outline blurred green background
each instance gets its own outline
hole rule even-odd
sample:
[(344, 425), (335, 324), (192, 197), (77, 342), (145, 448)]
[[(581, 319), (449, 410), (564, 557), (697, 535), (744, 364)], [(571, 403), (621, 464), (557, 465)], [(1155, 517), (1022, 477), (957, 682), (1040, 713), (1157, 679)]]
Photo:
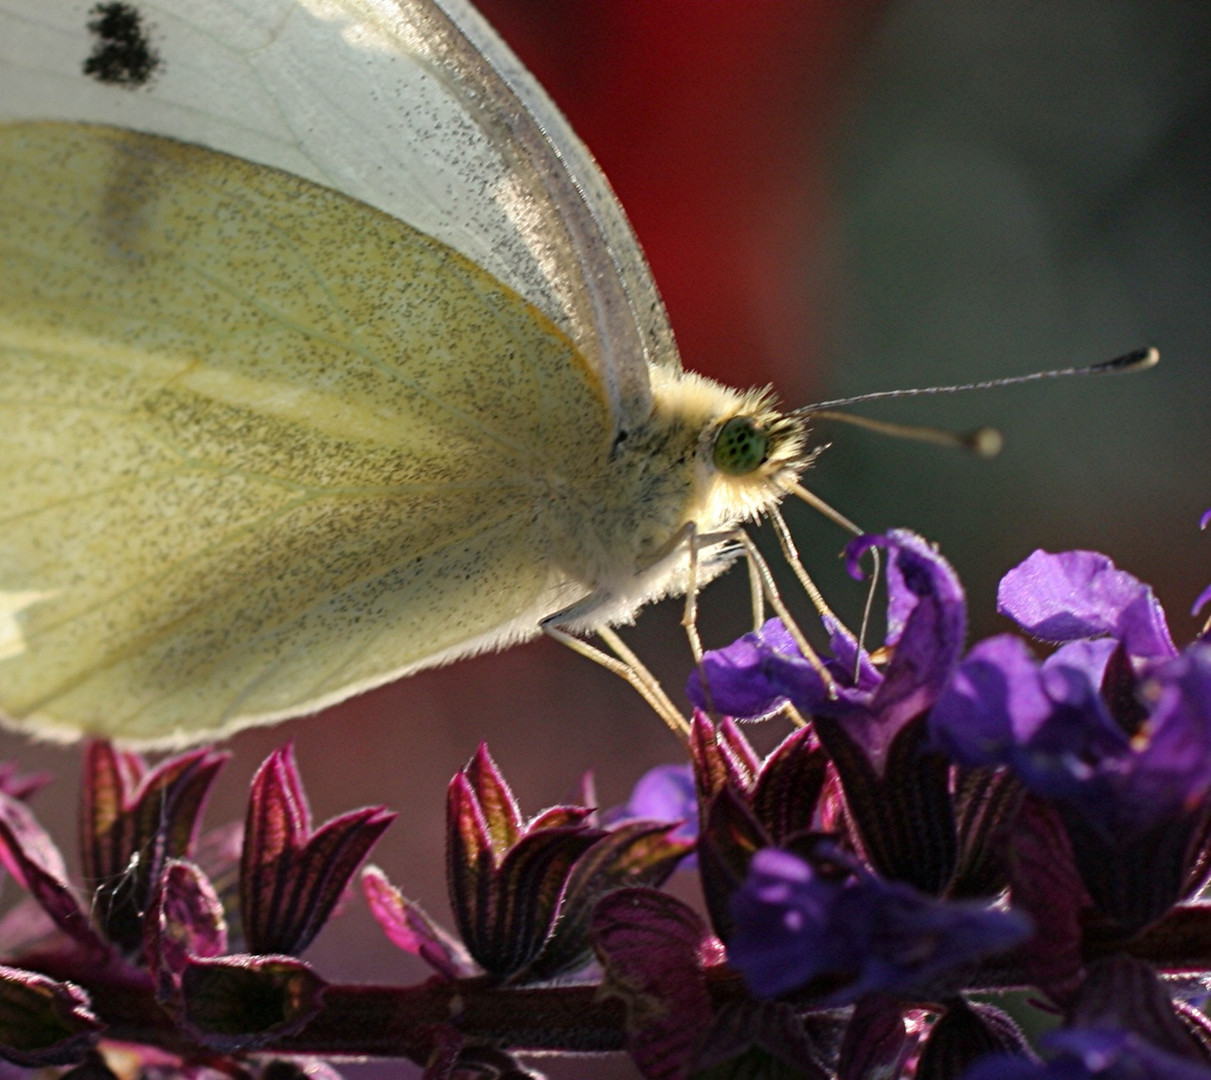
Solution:
[[(1162, 350), (1161, 368), (1135, 377), (1057, 381), (977, 395), (870, 405), (867, 415), (961, 429), (992, 423), (1005, 433), (1006, 450), (991, 463), (834, 425), (818, 432), (831, 445), (807, 479), (812, 489), (868, 530), (907, 525), (939, 543), (969, 587), (973, 636), (1008, 628), (994, 613), (996, 579), (1035, 548), (1095, 547), (1157, 588), (1179, 643), (1197, 630), (1188, 606), (1211, 577), (1211, 537), (1197, 532), (1198, 515), (1211, 504), (1211, 4), (1165, 0), (815, 2), (811, 0), (483, 0), (484, 10), (569, 115), (614, 184), (650, 256), (688, 366), (738, 385), (773, 383), (789, 404), (882, 389), (969, 380), (1103, 360), (1146, 343)], [(447, 780), (485, 738), (531, 813), (568, 795), (583, 770), (595, 768), (602, 804), (618, 803), (645, 767), (679, 756), (676, 743), (624, 685), (561, 648), (542, 642), (424, 674), (313, 717), (241, 735), (208, 817), (214, 823), (241, 815), (247, 780), (268, 749), (293, 738), (317, 820), (357, 804), (386, 803), (402, 812), (375, 855), (393, 880), (440, 917), (444, 912), (442, 809)], [(329, 979), (403, 982), (425, 974), (384, 942), (356, 898), (307, 954)], [(72, 837), (78, 753), (3, 736), (2, 754), (61, 777), (34, 805), (64, 844)], [(854, 613), (862, 591), (841, 577), (836, 556), (846, 538), (808, 511), (789, 510), (807, 565), (842, 612)], [(677, 694), (691, 666), (672, 603), (646, 614), (628, 638)], [(702, 634), (716, 645), (743, 629), (747, 598), (741, 573), (705, 594)], [(631, 1077), (627, 1064), (577, 1061), (552, 1070), (557, 1076)]]

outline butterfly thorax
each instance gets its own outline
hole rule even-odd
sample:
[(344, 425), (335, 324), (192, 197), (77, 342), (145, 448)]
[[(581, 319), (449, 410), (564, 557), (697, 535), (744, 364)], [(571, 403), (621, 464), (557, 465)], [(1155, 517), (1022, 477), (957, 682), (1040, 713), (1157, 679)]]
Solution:
[[(617, 433), (598, 483), (575, 493), (578, 510), (565, 517), (577, 525), (565, 535), (551, 538), (556, 563), (591, 589), (615, 595), (633, 594), (641, 580), (643, 600), (683, 591), (690, 522), (698, 536), (717, 533), (758, 517), (785, 496), (784, 482), (796, 478), (807, 462), (802, 421), (776, 411), (769, 391), (737, 391), (690, 372), (652, 368), (652, 409), (643, 421)], [(736, 417), (747, 417), (765, 440), (765, 451), (748, 472), (728, 475), (716, 462), (716, 443), (723, 426)]]

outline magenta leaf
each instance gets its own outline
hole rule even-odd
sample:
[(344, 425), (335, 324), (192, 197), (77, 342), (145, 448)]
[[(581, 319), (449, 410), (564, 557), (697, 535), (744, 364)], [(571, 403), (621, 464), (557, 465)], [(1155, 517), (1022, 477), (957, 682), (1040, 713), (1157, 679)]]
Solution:
[(703, 967), (720, 959), (721, 947), (691, 908), (667, 894), (645, 888), (614, 891), (599, 902), (594, 914), (591, 932), (595, 950), (606, 974), (602, 992), (621, 998), (627, 1010), (627, 1049), (646, 1080), (682, 1080), (689, 1075), (700, 1039), (712, 1022), (712, 1009)]
[(732, 896), (744, 881), (755, 852), (771, 844), (771, 839), (764, 831), (742, 794), (728, 784), (710, 798), (698, 842), (698, 856), (702, 890), (715, 932), (725, 940), (730, 940), (733, 929), (733, 922), (730, 906)]
[(1151, 963), (1124, 955), (1114, 955), (1090, 964), (1065, 1020), (1072, 1027), (1094, 1029), (1128, 1029), (1145, 1038), (1152, 1046), (1176, 1055), (1189, 1055), (1193, 1048), (1191, 1033), (1180, 1018), (1176, 1004)]
[(183, 860), (169, 860), (144, 918), (145, 934), (145, 957), (148, 969), (155, 979), (158, 993), (162, 999), (175, 998), (180, 986), (180, 975), (192, 959), (220, 956), (227, 951), (227, 927), (222, 905), (212, 884), (198, 866)]
[(326, 982), (312, 971), (308, 964), (288, 956), (263, 956), (237, 955), (191, 961), (182, 972), (181, 986), (183, 999), (182, 1024), (196, 1039), (213, 1048), (228, 1053), (252, 1051), (270, 1041), (298, 1032), (320, 1011)]
[[(929, 1029), (918, 1058), (916, 1075), (923, 1080), (933, 1077), (959, 1077), (975, 1062), (991, 1054), (1024, 1056), (1029, 1053), (1029, 1046), (1023, 1034), (1009, 1014), (986, 1003), (969, 1003), (959, 996), (947, 1004), (944, 1014)], [(854, 1039), (860, 1043), (863, 1033), (860, 1028)], [(872, 1074), (868, 1072), (854, 1074), (861, 1078)]]
[(751, 805), (755, 815), (775, 844), (783, 845), (791, 838), (812, 828), (818, 803), (826, 782), (828, 757), (813, 737), (810, 727), (793, 732), (772, 752), (762, 765), (752, 793)]
[(841, 1046), (837, 1072), (838, 1080), (867, 1080), (872, 1077), (895, 1077), (900, 1075), (903, 1064), (916, 1047), (917, 1039), (909, 1035), (904, 1023), (902, 1006), (889, 995), (869, 994), (858, 1000)]
[(1033, 918), (1035, 930), (1031, 938), (1018, 948), (1018, 957), (1031, 981), (1061, 1005), (1067, 1003), (1085, 978), (1082, 952), (1082, 917), (1092, 904), (1076, 870), (1071, 843), (1055, 810), (1033, 795), (1024, 800), (1008, 836), (1006, 853), (1012, 906)]
[(432, 921), (419, 905), (405, 898), (397, 888), (391, 885), (383, 872), (374, 865), (364, 869), (361, 878), (363, 893), (374, 917), (390, 941), (402, 950), (422, 959), (442, 977), (450, 980), (475, 973), (476, 968), (460, 942)]
[(693, 1074), (696, 1080), (738, 1080), (759, 1077), (775, 1080), (829, 1080), (831, 1074), (820, 1059), (828, 1057), (823, 1049), (828, 1043), (812, 1037), (808, 1023), (791, 1005), (771, 1002), (738, 1001), (725, 1004), (717, 1011), (711, 1027), (699, 1044), (695, 1058)]
[(82, 1059), (102, 1026), (89, 1007), (88, 997), (79, 987), (19, 968), (0, 966), (0, 1057), (24, 1066), (33, 1067), (70, 1064)]
[(523, 821), (518, 806), (511, 790), (495, 762), (488, 752), (486, 744), (481, 744), (474, 756), (463, 772), (475, 795), (484, 822), (489, 832), (489, 845), (494, 851), (503, 852), (509, 849), (520, 837), (523, 827)]
[(696, 710), (692, 723), (689, 747), (700, 799), (705, 800), (727, 785), (741, 792), (750, 791), (760, 770), (760, 762), (743, 734), (731, 719), (726, 718), (716, 727), (704, 713)]
[(584, 824), (594, 814), (590, 808), (561, 806), (549, 809), (527, 824), (521, 822), (512, 793), (483, 745), (469, 764), (452, 779), (447, 792), (447, 864), (448, 886), (457, 928), (471, 956), (485, 971), (497, 976), (516, 976), (539, 955), (558, 916), (569, 874), (579, 857), (606, 833)]
[(190, 858), (204, 804), (215, 778), (230, 755), (205, 748), (168, 759), (149, 772), (138, 754), (120, 751), (107, 742), (93, 742), (86, 747), (84, 797), (81, 809), (81, 859), (85, 880), (95, 888), (97, 920), (109, 939), (129, 952), (142, 944), (142, 915), (168, 858)]
[[(459, 917), (459, 929), (470, 953), (485, 970), (500, 977), (519, 973), (539, 954), (555, 922), (570, 872), (581, 855), (603, 835), (601, 831), (580, 827), (558, 827), (527, 833), (509, 850), (501, 866), (491, 874), (485, 902), (478, 906), (476, 923), (467, 924)], [(456, 917), (463, 913), (456, 906)]]
[(490, 884), (495, 862), (490, 831), (471, 783), (463, 772), (454, 775), (448, 789), (447, 806), (447, 842), (446, 846), (448, 889), (458, 917), (470, 924), (477, 922), (484, 891)]
[(48, 784), (52, 779), (49, 773), (37, 773), (24, 776), (20, 775), (16, 762), (0, 762), (0, 791), (18, 800), (25, 801)]
[(0, 793), (0, 859), (19, 884), (23, 886), (57, 926), (79, 944), (101, 956), (108, 952), (108, 948), (92, 929), (88, 917), (68, 885), (64, 863), (60, 852), (26, 806), (10, 796)]
[(382, 807), (365, 807), (333, 818), (313, 833), (310, 826), (310, 814), (290, 745), (270, 754), (253, 779), (240, 870), (240, 907), (246, 947), (254, 953), (298, 954), (306, 948), (326, 922), (357, 869), (395, 815)]
[(694, 848), (695, 843), (670, 836), (679, 826), (675, 823), (634, 820), (615, 826), (575, 863), (564, 893), (560, 916), (540, 955), (528, 969), (529, 976), (545, 979), (581, 968), (592, 956), (589, 928), (594, 907), (601, 897), (619, 888), (645, 886), (658, 888), (676, 868), (678, 863)]

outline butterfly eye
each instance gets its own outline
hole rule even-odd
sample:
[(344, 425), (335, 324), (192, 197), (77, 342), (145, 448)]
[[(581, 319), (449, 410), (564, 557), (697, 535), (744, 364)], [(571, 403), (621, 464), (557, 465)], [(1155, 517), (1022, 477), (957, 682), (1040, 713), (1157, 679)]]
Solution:
[(716, 436), (713, 451), (713, 464), (723, 473), (730, 476), (745, 476), (755, 471), (767, 458), (769, 443), (768, 435), (750, 416), (736, 416), (724, 423)]

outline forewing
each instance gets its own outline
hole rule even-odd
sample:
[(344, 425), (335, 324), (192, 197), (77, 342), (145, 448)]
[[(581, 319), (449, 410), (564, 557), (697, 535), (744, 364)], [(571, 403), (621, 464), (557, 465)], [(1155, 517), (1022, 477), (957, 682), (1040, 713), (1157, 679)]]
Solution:
[(151, 0), (135, 4), (156, 66), (144, 86), (105, 85), (83, 71), (98, 42), (87, 28), (95, 0), (0, 0), (0, 118), (54, 118), (109, 123), (197, 143), (332, 186), (454, 247), (539, 307), (566, 333), (603, 377), (619, 427), (648, 414), (647, 364), (677, 364), (667, 318), (639, 247), (603, 175), (552, 103), (488, 26), (463, 0)]

